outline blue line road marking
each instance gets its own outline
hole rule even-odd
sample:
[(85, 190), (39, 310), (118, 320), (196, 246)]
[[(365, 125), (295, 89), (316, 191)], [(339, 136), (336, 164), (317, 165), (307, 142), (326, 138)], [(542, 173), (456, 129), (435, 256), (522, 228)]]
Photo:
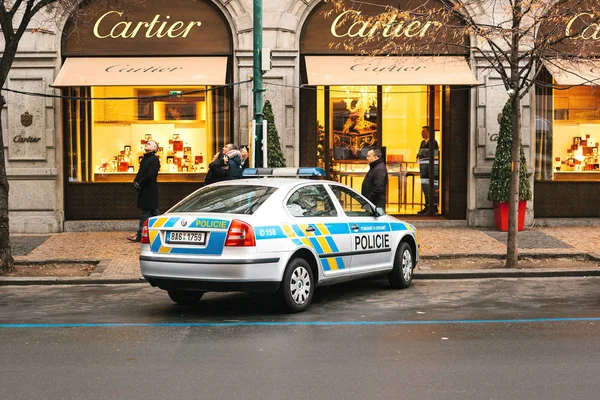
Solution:
[(270, 322), (251, 321), (245, 322), (217, 322), (195, 323), (191, 322), (187, 323), (113, 323), (67, 323), (45, 324), (29, 324), (25, 323), (21, 324), (0, 324), (0, 328), (10, 329), (25, 328), (68, 328), (91, 327), (241, 327), (264, 326), (363, 326), (407, 325), (414, 325), (485, 324), (522, 323), (545, 323), (568, 322), (600, 322), (600, 317), (590, 317), (588, 318), (544, 318), (522, 319), (475, 320), (441, 320), (387, 321), (292, 321)]

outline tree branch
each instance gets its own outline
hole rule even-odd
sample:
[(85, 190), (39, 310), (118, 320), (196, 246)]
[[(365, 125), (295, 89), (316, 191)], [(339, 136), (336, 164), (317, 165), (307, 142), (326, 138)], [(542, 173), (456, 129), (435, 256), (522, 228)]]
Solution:
[(14, 32), (12, 24), (12, 19), (9, 12), (7, 12), (3, 2), (0, 6), (0, 26), (2, 29), (3, 35), (7, 44), (11, 37), (13, 36)]
[[(31, 11), (31, 16), (35, 15), (42, 9), (48, 5), (54, 3), (58, 1), (59, 0), (41, 0), (35, 5)], [(29, 1), (31, 0), (27, 0)]]
[(19, 25), (15, 33), (14, 41), (15, 39), (18, 43), (30, 22), (33, 15), (31, 12), (33, 6), (34, 0), (27, 0), (24, 12)]
[(16, 0), (8, 14), (10, 15), (8, 16), (12, 19), (20, 7), (23, 1), (24, 0)]

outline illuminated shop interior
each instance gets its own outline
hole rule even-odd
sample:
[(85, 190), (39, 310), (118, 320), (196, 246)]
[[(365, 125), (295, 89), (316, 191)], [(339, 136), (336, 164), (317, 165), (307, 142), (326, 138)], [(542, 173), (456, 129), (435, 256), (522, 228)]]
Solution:
[[(440, 164), (443, 153), (440, 126), (441, 86), (416, 85), (412, 86), (317, 86), (317, 118), (319, 126), (328, 123), (323, 128), (322, 143), (317, 143), (317, 158), (321, 164), (327, 168), (330, 178), (350, 186), (360, 192), (363, 180), (369, 168), (366, 156), (368, 149), (376, 147), (382, 149), (382, 156), (387, 163), (388, 177), (387, 212), (397, 214), (414, 214), (423, 209), (425, 201), (416, 157), (422, 140), (421, 130), (423, 126), (429, 126), (433, 119), (435, 136), (440, 150), (435, 162)], [(437, 204), (440, 204), (439, 181), (439, 169), (436, 168), (436, 181), (435, 194), (438, 198)]]
[[(174, 181), (203, 180), (196, 174), (205, 174), (212, 157), (220, 143), (218, 137), (223, 136), (227, 126), (228, 112), (218, 108), (224, 94), (212, 91), (210, 86), (178, 87), (147, 86), (139, 87), (115, 86), (105, 87), (94, 86), (67, 89), (74, 99), (67, 101), (65, 120), (67, 124), (69, 182), (130, 182), (138, 171), (144, 152), (144, 143), (151, 139), (158, 143), (159, 149), (157, 153), (161, 162), (159, 180)], [(91, 101), (81, 100), (89, 96)]]
[(558, 85), (553, 88), (549, 87), (538, 87), (537, 95), (535, 179), (539, 181), (600, 181), (599, 149), (600, 145), (600, 89), (596, 86), (568, 86)]

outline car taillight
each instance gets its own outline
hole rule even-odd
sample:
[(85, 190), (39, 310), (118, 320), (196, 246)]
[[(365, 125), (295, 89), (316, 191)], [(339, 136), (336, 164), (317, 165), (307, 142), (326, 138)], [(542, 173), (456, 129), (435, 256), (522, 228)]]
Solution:
[(253, 229), (251, 225), (243, 221), (237, 220), (232, 220), (231, 224), (229, 228), (225, 242), (225, 246), (255, 246), (256, 244), (255, 237)]
[(148, 219), (146, 219), (144, 223), (142, 228), (141, 239), (141, 243), (149, 244), (150, 243), (149, 239), (148, 228)]

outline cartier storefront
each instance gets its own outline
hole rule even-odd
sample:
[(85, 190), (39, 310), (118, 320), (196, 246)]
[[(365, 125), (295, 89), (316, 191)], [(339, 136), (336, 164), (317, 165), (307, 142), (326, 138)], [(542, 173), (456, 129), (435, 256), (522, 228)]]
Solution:
[[(598, 86), (600, 82), (600, 26), (597, 21), (600, 11), (597, 1), (582, 2), (563, 2), (561, 6), (567, 8), (571, 16), (559, 30), (572, 37), (554, 48), (556, 57), (551, 56), (544, 59), (541, 77), (536, 87), (535, 169), (534, 206), (536, 218), (600, 218), (600, 90)], [(552, 23), (541, 27), (541, 34), (557, 31)]]
[[(453, 34), (452, 27), (463, 24), (459, 19), (445, 23), (435, 20), (435, 12), (426, 12), (409, 20), (385, 7), (402, 7), (402, 3), (389, 0), (379, 0), (362, 4), (356, 9), (336, 10), (330, 2), (323, 2), (314, 8), (305, 22), (301, 35), (301, 80), (303, 84), (300, 101), (301, 113), (306, 117), (300, 120), (300, 137), (307, 139), (299, 151), (302, 165), (320, 165), (326, 168), (330, 177), (359, 190), (368, 168), (366, 153), (369, 148), (376, 147), (381, 149), (389, 171), (387, 202), (387, 212), (394, 214), (423, 214), (428, 187), (424, 185), (417, 157), (422, 139), (422, 126), (431, 127), (430, 137), (438, 142), (429, 168), (433, 170), (435, 205), (440, 207), (429, 215), (439, 213), (449, 219), (466, 219), (470, 104), (470, 89), (478, 83), (468, 64), (467, 37)], [(399, 51), (406, 40), (416, 44), (420, 51), (404, 54)], [(396, 43), (393, 52), (377, 52), (377, 43)], [(351, 50), (347, 39), (376, 38), (369, 46), (357, 41)], [(423, 1), (423, 7), (431, 11), (443, 3)], [(438, 36), (447, 38), (437, 41)]]
[(131, 185), (144, 151), (144, 142), (150, 139), (157, 141), (161, 168), (159, 173), (160, 193), (160, 210), (165, 210), (186, 195), (201, 186), (211, 158), (232, 136), (232, 91), (228, 83), (232, 83), (232, 35), (225, 17), (210, 1), (180, 0), (176, 4), (160, 0), (149, 0), (138, 5), (127, 5), (122, 9), (107, 8), (106, 2), (97, 1), (85, 2), (80, 11), (65, 25), (61, 46), (62, 66), (52, 86), (61, 88), (64, 97), (62, 117), (64, 162), (65, 220), (92, 219), (128, 219), (137, 217), (136, 194)]

